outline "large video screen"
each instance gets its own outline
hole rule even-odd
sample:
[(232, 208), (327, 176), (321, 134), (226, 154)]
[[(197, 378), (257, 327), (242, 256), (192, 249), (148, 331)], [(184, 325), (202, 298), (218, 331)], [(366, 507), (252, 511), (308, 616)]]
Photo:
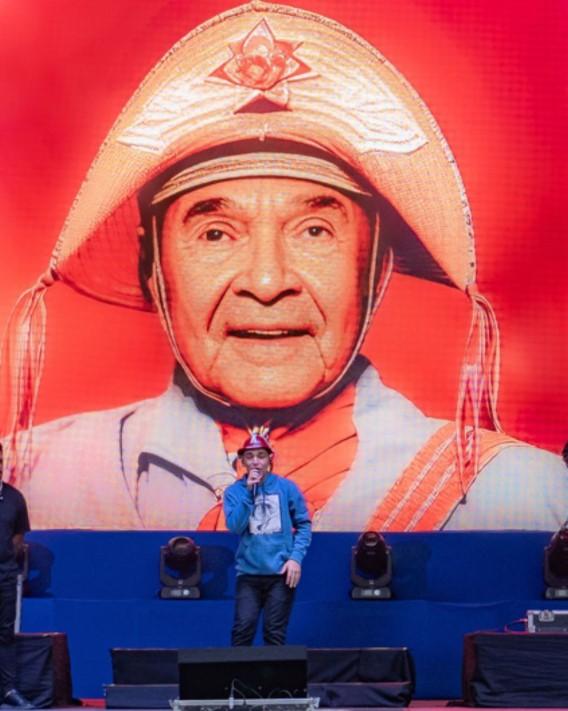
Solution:
[(401, 0), (397, 2), (298, 0), (298, 4), (203, 2), (6, 0), (0, 4), (2, 79), (0, 212), (2, 221), (0, 320), (5, 327), (1, 373), (4, 479), (25, 492), (33, 528), (224, 530), (222, 492), (245, 471), (236, 453), (253, 428), (266, 427), (275, 453), (273, 471), (296, 482), (305, 495), (315, 531), (525, 529), (556, 530), (568, 516), (568, 469), (560, 455), (568, 438), (566, 236), (566, 6), (560, 0), (538, 5), (508, 1)]

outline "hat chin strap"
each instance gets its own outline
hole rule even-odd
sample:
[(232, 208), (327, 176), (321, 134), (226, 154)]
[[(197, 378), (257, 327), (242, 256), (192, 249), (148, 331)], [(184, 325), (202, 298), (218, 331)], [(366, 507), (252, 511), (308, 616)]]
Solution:
[(478, 292), (475, 283), (465, 288), (472, 305), (472, 316), (461, 371), (456, 413), (456, 439), (458, 472), (463, 499), (479, 471), (480, 459), (480, 430), (484, 416), (490, 426), (497, 432), (503, 432), (497, 410), (500, 363), (500, 339), (497, 319), (489, 301)]
[[(345, 375), (353, 363), (358, 354), (371, 323), (375, 312), (382, 301), (392, 274), (394, 262), (392, 248), (388, 249), (381, 273), (377, 278), (377, 259), (379, 243), (379, 220), (375, 220), (373, 235), (365, 310), (358, 338), (352, 350), (350, 357), (341, 371), (325, 388), (314, 395), (312, 399), (318, 399), (330, 392)], [(174, 355), (189, 381), (201, 393), (207, 397), (227, 407), (234, 407), (233, 403), (204, 387), (194, 375), (182, 354), (177, 341), (168, 305), (166, 287), (161, 261), (160, 244), (158, 237), (158, 227), (156, 217), (152, 214), (152, 238), (154, 257), (150, 287), (162, 326), (166, 333)]]
[(9, 482), (17, 486), (22, 486), (30, 477), (32, 461), (32, 430), (44, 363), (46, 335), (47, 312), (44, 299), (47, 288), (53, 284), (55, 278), (49, 270), (29, 289), (20, 296), (10, 315), (0, 350), (0, 391), (3, 404), (1, 423), (2, 434), (6, 434), (5, 465)]

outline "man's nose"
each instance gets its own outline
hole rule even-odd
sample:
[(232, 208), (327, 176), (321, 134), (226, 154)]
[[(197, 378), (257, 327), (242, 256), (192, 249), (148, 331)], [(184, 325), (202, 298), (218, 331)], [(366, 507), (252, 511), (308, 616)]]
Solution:
[(301, 281), (291, 266), (289, 253), (282, 232), (278, 227), (268, 221), (256, 226), (252, 232), (249, 243), (245, 249), (245, 259), (241, 270), (232, 283), (232, 288), (235, 293), (249, 295), (263, 303), (270, 303), (286, 295), (297, 293), (301, 290)]

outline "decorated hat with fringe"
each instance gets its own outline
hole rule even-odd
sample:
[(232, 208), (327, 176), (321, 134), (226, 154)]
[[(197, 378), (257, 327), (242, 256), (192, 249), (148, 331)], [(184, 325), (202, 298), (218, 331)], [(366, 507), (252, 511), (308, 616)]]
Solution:
[(249, 431), (249, 435), (237, 452), (238, 456), (241, 457), (247, 450), (265, 449), (268, 453), (273, 454), (274, 452), (269, 440), (269, 429), (265, 426), (260, 427), (256, 427)]

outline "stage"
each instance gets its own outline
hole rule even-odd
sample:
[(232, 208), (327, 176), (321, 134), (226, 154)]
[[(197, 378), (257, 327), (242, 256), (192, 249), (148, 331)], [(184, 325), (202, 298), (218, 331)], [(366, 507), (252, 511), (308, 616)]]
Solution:
[[(438, 700), (415, 700), (410, 703), (409, 708), (413, 711), (448, 711), (452, 708), (465, 708), (463, 707), (457, 707), (455, 703)], [(81, 706), (85, 708), (104, 708), (104, 703), (100, 700), (86, 699), (82, 702)], [(346, 708), (335, 709), (335, 711), (371, 711), (371, 708), (362, 708), (360, 707), (356, 709)], [(60, 706), (62, 707), (52, 707), (52, 711), (68, 711), (68, 709), (77, 707)], [(533, 707), (533, 711), (551, 711), (551, 707)], [(485, 707), (487, 711), (501, 711), (502, 707)], [(510, 711), (520, 711), (527, 707), (508, 707)], [(134, 709), (128, 711), (149, 711), (146, 709)], [(556, 707), (554, 711), (559, 711)], [(372, 707), (373, 710), (377, 707)]]
[[(543, 551), (551, 536), (550, 532), (442, 533), (389, 534), (387, 538), (393, 553), (393, 600), (355, 601), (350, 599), (349, 563), (357, 534), (316, 534), (306, 560), (289, 631), (289, 643), (314, 647), (404, 647), (410, 650), (416, 671), (415, 699), (462, 699), (463, 636), (472, 632), (522, 628), (521, 620), (529, 609), (568, 609), (568, 602), (544, 600)], [(159, 550), (175, 533), (161, 532), (133, 532), (41, 531), (30, 534), (30, 579), (23, 609), (22, 628), (23, 632), (65, 632), (68, 638), (74, 698), (103, 697), (103, 686), (112, 682), (111, 648), (148, 648), (227, 647), (233, 612), (234, 577), (233, 558), (237, 538), (221, 532), (191, 534), (201, 547), (203, 564), (202, 599), (189, 601), (159, 600)]]

